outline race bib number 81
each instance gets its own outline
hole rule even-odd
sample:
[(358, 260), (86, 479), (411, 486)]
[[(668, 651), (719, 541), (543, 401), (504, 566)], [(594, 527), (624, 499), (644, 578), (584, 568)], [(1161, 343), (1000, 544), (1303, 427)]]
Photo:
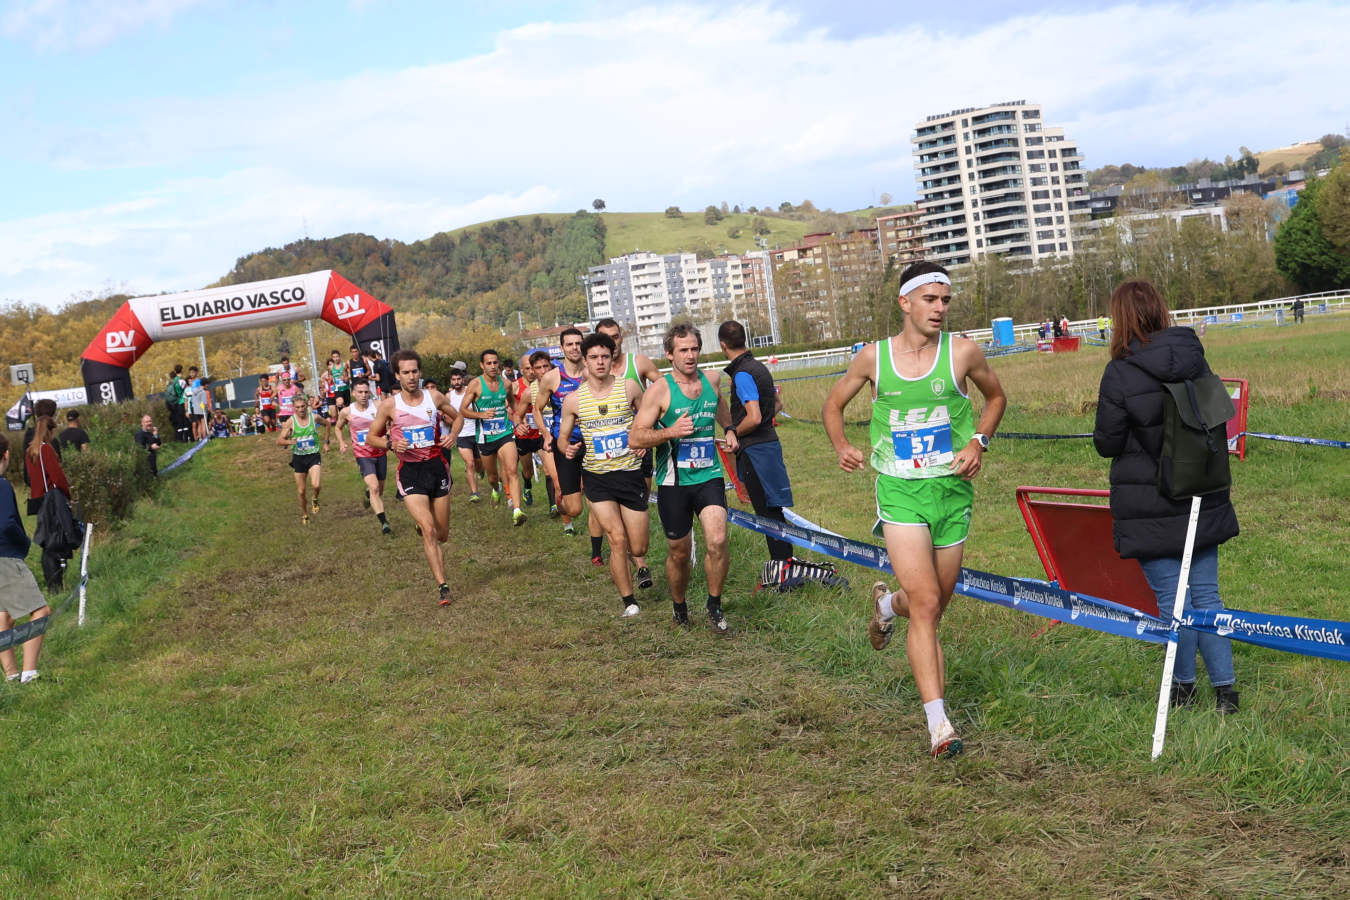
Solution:
[(715, 444), (712, 438), (691, 440), (681, 440), (678, 446), (676, 461), (677, 467), (682, 468), (699, 469), (711, 467), (716, 463), (715, 450)]

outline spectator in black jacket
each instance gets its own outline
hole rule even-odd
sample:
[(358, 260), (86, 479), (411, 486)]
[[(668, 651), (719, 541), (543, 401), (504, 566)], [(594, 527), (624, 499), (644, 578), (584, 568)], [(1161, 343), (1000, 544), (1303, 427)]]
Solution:
[(69, 410), (66, 415), (67, 426), (57, 437), (57, 447), (64, 451), (74, 448), (77, 452), (81, 452), (90, 446), (91, 441), (87, 431), (83, 430), (78, 410)]
[(162, 445), (151, 415), (146, 414), (141, 417), (141, 426), (134, 436), (135, 443), (145, 449), (148, 454), (148, 462), (152, 477), (157, 477), (157, 454)]
[[(49, 616), (52, 612), (25, 561), (31, 543), (20, 517), (14, 490), (4, 475), (10, 461), (9, 440), (0, 433), (0, 632), (14, 627), (16, 619), (31, 616), (34, 621)], [(23, 684), (38, 678), (37, 664), (42, 642), (42, 634), (23, 642), (24, 669), (19, 670), (14, 650), (0, 651), (0, 661), (7, 681), (21, 680)]]
[[(1147, 281), (1126, 281), (1114, 290), (1110, 303), (1114, 328), (1110, 344), (1111, 358), (1101, 380), (1093, 441), (1099, 455), (1110, 458), (1110, 499), (1115, 547), (1121, 557), (1138, 559), (1148, 581), (1157, 596), (1160, 609), (1171, 610), (1177, 589), (1191, 502), (1167, 499), (1158, 489), (1158, 468), (1163, 436), (1163, 382), (1176, 382), (1210, 373), (1201, 342), (1191, 328), (1172, 326), (1170, 312), (1157, 290)], [(1238, 523), (1227, 489), (1202, 497), (1185, 609), (1222, 610), (1218, 586), (1218, 546), (1238, 533)], [(1197, 645), (1216, 695), (1220, 713), (1237, 712), (1238, 704), (1231, 644), (1227, 638), (1181, 629), (1171, 694), (1173, 707), (1195, 703)]]

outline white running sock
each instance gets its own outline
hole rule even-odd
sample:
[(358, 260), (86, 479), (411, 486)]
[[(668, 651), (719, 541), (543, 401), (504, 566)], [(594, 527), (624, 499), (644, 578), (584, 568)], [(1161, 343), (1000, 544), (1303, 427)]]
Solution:
[(944, 700), (940, 698), (935, 700), (924, 703), (923, 706), (927, 721), (930, 734), (935, 733), (937, 729), (946, 718)]
[(6, 681), (12, 681), (20, 679), (20, 673), (14, 673), (14, 674), (6, 676)]
[(28, 683), (38, 678), (39, 674), (38, 670), (24, 670), (21, 674), (21, 683)]
[(888, 592), (879, 599), (878, 603), (880, 610), (880, 616), (883, 623), (891, 621), (897, 616), (892, 606), (891, 601), (894, 593)]

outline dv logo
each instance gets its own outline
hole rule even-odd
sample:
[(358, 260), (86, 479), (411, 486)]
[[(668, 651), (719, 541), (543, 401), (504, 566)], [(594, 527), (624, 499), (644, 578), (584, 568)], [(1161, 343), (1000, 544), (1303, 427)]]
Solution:
[(334, 306), (336, 317), (341, 320), (362, 316), (365, 311), (361, 305), (361, 298), (359, 294), (350, 296), (334, 298)]
[(123, 353), (134, 352), (136, 348), (134, 343), (135, 331), (134, 329), (125, 331), (107, 331), (106, 336), (106, 353)]

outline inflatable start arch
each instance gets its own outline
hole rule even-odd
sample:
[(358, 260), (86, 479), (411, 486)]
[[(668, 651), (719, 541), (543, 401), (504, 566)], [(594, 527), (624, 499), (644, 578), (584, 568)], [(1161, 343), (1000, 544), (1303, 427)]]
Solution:
[(376, 349), (386, 358), (399, 348), (393, 310), (330, 269), (306, 274), (195, 291), (129, 299), (114, 315), (82, 353), (81, 371), (89, 403), (110, 403), (133, 398), (129, 369), (156, 341), (199, 336), (260, 327), (319, 317), (350, 335), (362, 350)]

